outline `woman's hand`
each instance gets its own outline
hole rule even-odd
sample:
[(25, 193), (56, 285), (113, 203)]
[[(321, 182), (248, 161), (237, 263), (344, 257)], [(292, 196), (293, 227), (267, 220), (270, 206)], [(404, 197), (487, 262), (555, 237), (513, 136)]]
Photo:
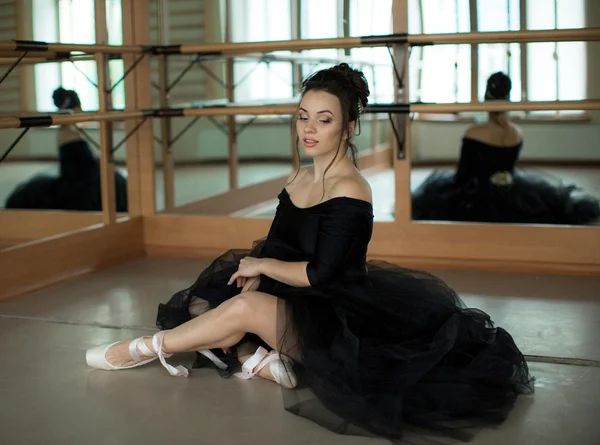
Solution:
[(238, 278), (244, 278), (242, 285), (243, 287), (246, 283), (248, 278), (254, 278), (260, 276), (260, 266), (263, 259), (251, 257), (246, 257), (241, 260), (237, 272), (232, 275), (228, 283), (229, 286), (236, 280), (239, 288), (241, 280), (238, 281)]

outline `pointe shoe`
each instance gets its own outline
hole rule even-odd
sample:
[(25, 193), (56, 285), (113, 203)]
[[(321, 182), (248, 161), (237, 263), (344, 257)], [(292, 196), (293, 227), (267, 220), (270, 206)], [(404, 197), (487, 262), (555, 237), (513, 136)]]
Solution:
[(259, 371), (267, 365), (276, 382), (287, 389), (292, 389), (296, 387), (298, 383), (298, 379), (292, 368), (293, 364), (292, 360), (287, 356), (280, 354), (275, 351), (268, 352), (263, 347), (259, 347), (253, 356), (248, 359), (242, 366), (242, 372), (233, 374), (240, 379), (256, 379)]
[[(162, 349), (165, 331), (161, 331), (152, 336), (152, 343), (154, 351), (150, 350), (146, 345), (144, 341), (144, 337), (140, 337), (130, 342), (129, 349), (130, 357), (134, 360), (134, 364), (127, 366), (117, 366), (110, 363), (106, 358), (106, 353), (110, 347), (118, 343), (105, 344), (86, 350), (86, 361), (89, 366), (98, 369), (113, 371), (129, 369), (141, 366), (151, 362), (158, 358), (171, 375), (176, 376), (183, 376), (187, 377), (189, 373), (187, 369), (182, 366), (173, 367), (166, 362), (165, 358), (170, 358), (173, 354), (165, 354)], [(144, 359), (137, 353), (138, 349), (148, 358)]]

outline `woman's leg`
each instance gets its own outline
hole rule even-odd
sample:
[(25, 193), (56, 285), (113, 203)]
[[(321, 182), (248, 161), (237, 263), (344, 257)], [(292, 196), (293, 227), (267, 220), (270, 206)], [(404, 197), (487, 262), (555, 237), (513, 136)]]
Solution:
[[(183, 324), (173, 329), (166, 331), (163, 343), (163, 352), (168, 353), (195, 351), (204, 349), (223, 348), (232, 346), (239, 342), (246, 333), (253, 333), (257, 335), (266, 343), (275, 349), (277, 340), (276, 335), (277, 311), (278, 299), (271, 295), (259, 292), (247, 292), (237, 296)], [(130, 341), (123, 341), (110, 348), (106, 353), (106, 359), (112, 364), (118, 366), (127, 366), (133, 364), (128, 350)], [(145, 344), (150, 350), (154, 351), (151, 337), (145, 337)], [(138, 350), (143, 359), (145, 356)]]

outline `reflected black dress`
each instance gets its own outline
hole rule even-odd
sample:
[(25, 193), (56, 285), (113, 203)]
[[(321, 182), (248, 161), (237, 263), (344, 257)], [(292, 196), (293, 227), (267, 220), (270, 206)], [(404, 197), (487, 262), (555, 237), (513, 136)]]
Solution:
[[(365, 201), (343, 197), (335, 198), (307, 208), (296, 207), (285, 189), (280, 194), (276, 214), (267, 237), (248, 250), (231, 250), (214, 260), (201, 274), (192, 286), (177, 293), (166, 303), (159, 306), (157, 324), (160, 329), (172, 328), (190, 319), (189, 305), (198, 297), (214, 307), (239, 293), (238, 287), (226, 285), (243, 256), (267, 257), (287, 261), (308, 261), (307, 273), (311, 286), (295, 288), (262, 275), (259, 290), (279, 297), (278, 326), (278, 350), (296, 359), (301, 386), (293, 390), (283, 389), (285, 408), (339, 433), (381, 436), (398, 440), (411, 428), (426, 434), (434, 433), (467, 440), (472, 432), (470, 428), (500, 423), (504, 420), (518, 395), (533, 392), (533, 381), (524, 358), (509, 333), (493, 324), (488, 315), (480, 310), (467, 308), (453, 290), (435, 277), (425, 272), (410, 270), (384, 262), (366, 261), (367, 249), (373, 230), (372, 205)], [(238, 370), (237, 360), (213, 350), (233, 368), (222, 372), (226, 376)]]
[[(30, 209), (80, 211), (102, 211), (101, 185), (99, 161), (93, 154), (87, 142), (80, 140), (62, 144), (59, 149), (60, 172), (58, 176), (46, 174), (39, 174), (19, 185), (15, 189), (7, 199), (5, 205), (6, 209)], [(127, 212), (127, 182), (125, 177), (118, 172), (115, 172), (116, 211), (121, 212)]]
[(510, 147), (498, 147), (468, 138), (464, 138), (457, 172), (442, 170), (433, 172), (412, 195), (412, 218), (418, 220), (444, 220), (448, 221), (579, 225), (600, 223), (600, 200), (584, 191), (575, 184), (564, 184), (558, 179), (532, 171), (515, 168), (523, 143)]

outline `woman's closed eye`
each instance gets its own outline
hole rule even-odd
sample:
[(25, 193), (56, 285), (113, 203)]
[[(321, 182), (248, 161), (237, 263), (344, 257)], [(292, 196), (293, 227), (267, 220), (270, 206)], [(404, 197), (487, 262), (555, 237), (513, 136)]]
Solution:
[[(317, 121), (320, 123), (327, 124), (331, 122), (330, 120), (326, 119), (321, 119)], [(304, 116), (301, 116), (297, 118), (302, 121), (308, 121), (308, 117)]]

